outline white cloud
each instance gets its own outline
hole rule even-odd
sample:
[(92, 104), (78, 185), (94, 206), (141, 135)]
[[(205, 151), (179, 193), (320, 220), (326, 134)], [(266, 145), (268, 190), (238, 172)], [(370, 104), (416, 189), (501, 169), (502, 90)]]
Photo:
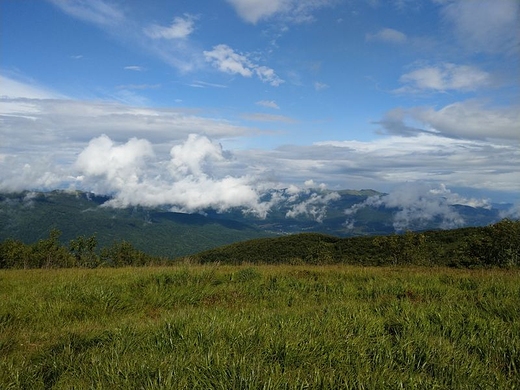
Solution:
[(383, 207), (399, 210), (393, 214), (393, 226), (396, 231), (412, 230), (417, 229), (426, 228), (430, 222), (438, 221), (441, 228), (447, 229), (459, 227), (464, 224), (464, 220), (451, 206), (458, 203), (453, 203), (453, 199), (463, 202), (463, 198), (453, 193), (442, 184), (436, 188), (423, 183), (407, 183), (395, 188), (388, 195), (370, 197), (366, 201), (356, 205), (345, 211), (349, 217), (346, 224), (352, 227), (355, 223), (353, 219), (357, 211), (365, 207)]
[(400, 77), (400, 82), (406, 85), (394, 92), (415, 92), (426, 91), (443, 92), (452, 90), (459, 91), (473, 91), (490, 85), (491, 81), (490, 74), (475, 67), (466, 65), (458, 65), (450, 63), (442, 63), (436, 66), (428, 66), (419, 68), (405, 74)]
[(226, 44), (219, 44), (210, 51), (203, 51), (204, 55), (207, 61), (220, 71), (229, 74), (238, 74), (244, 77), (251, 77), (256, 74), (257, 77), (264, 82), (266, 82), (273, 86), (279, 86), (283, 81), (275, 74), (273, 70), (267, 67), (258, 65), (252, 62), (247, 55), (241, 54), (236, 52)]
[(127, 46), (157, 58), (182, 72), (188, 72), (203, 66), (204, 60), (199, 47), (188, 39), (194, 28), (194, 17), (186, 14), (184, 18), (178, 17), (174, 19), (171, 25), (166, 27), (157, 25), (145, 26), (137, 19), (132, 18), (124, 12), (122, 7), (104, 0), (72, 0), (68, 1), (50, 0), (55, 6), (68, 15), (75, 18), (95, 25), (112, 38), (116, 39)]
[(377, 32), (378, 33), (370, 34), (370, 33), (366, 35), (366, 41), (375, 41), (386, 42), (394, 44), (401, 44), (406, 42), (407, 38), (406, 34), (394, 29), (388, 28), (384, 28)]
[(270, 101), (266, 100), (262, 100), (257, 102), (254, 104), (269, 108), (276, 109), (280, 109), (280, 108), (275, 101), (271, 100)]
[(27, 98), (30, 99), (53, 99), (62, 98), (65, 96), (32, 82), (23, 82), (7, 77), (0, 75), (0, 83), (1, 87), (0, 94), (0, 98), (5, 99)]
[(298, 122), (294, 119), (286, 116), (281, 115), (277, 115), (262, 113), (253, 113), (249, 114), (244, 114), (243, 113), (242, 118), (252, 121), (273, 122), (294, 123)]
[(254, 68), (254, 72), (255, 72), (258, 78), (264, 82), (266, 82), (273, 86), (278, 86), (285, 82), (285, 81), (280, 78), (275, 74), (274, 70), (265, 66), (255, 66)]
[(452, 25), (459, 43), (471, 53), (504, 53), (509, 54), (518, 53), (520, 42), (520, 3), (516, 0), (455, 0), (445, 2), (442, 12), (447, 22)]
[(458, 137), (470, 139), (489, 139), (518, 140), (520, 136), (520, 108), (514, 106), (501, 108), (489, 107), (477, 100), (468, 100), (451, 104), (437, 110), (431, 107), (418, 107), (407, 109), (396, 108), (386, 113), (384, 119), (378, 123), (382, 125), (384, 129), (393, 134), (412, 135), (424, 132), (434, 133), (449, 137)]
[(93, 177), (97, 178), (103, 175), (110, 184), (110, 187), (118, 189), (137, 184), (141, 173), (146, 163), (146, 159), (154, 157), (153, 147), (149, 141), (135, 138), (130, 139), (125, 145), (115, 145), (113, 141), (105, 135), (103, 135), (90, 141), (88, 146), (79, 155), (76, 162), (76, 167), (81, 173), (87, 177)]
[(116, 86), (116, 89), (121, 90), (139, 90), (156, 89), (161, 88), (161, 84), (127, 84), (125, 85), (120, 85)]
[(4, 155), (0, 160), (0, 191), (11, 192), (23, 191), (28, 189), (51, 190), (61, 187), (68, 178), (67, 174), (63, 168), (58, 165), (55, 156), (42, 155), (36, 160), (15, 155)]
[(58, 0), (50, 0), (52, 3), (66, 13), (81, 20), (103, 26), (113, 26), (124, 21), (125, 17), (124, 13), (119, 9), (105, 1), (101, 0), (70, 0), (66, 1)]
[(126, 66), (125, 65), (124, 70), (139, 71), (138, 72), (144, 71), (144, 68), (140, 66), (132, 65), (128, 66)]
[[(316, 221), (321, 223), (326, 215), (327, 207), (330, 202), (334, 200), (338, 200), (341, 196), (335, 192), (330, 192), (328, 193), (311, 193), (307, 199), (301, 200), (298, 197), (294, 197), (295, 202), (286, 214), (286, 218), (296, 218), (300, 215), (310, 216)], [(304, 194), (308, 195), (310, 191), (303, 191), (298, 194)]]
[(500, 214), (500, 218), (506, 218), (520, 220), (520, 201), (516, 200), (518, 201), (512, 206), (508, 209), (501, 212)]
[(166, 27), (154, 24), (144, 29), (145, 34), (151, 38), (156, 39), (182, 39), (188, 37), (194, 30), (194, 20), (193, 16), (186, 14), (184, 18), (180, 17), (175, 17), (172, 22), (170, 26)]
[(329, 0), (227, 0), (233, 7), (237, 13), (244, 21), (255, 24), (262, 20), (266, 20), (275, 17), (281, 17), (285, 21), (295, 23), (300, 23), (314, 20), (312, 13), (317, 9), (334, 4), (336, 2)]
[(513, 193), (520, 191), (520, 182), (518, 182), (518, 168), (520, 164), (520, 150), (515, 145), (447, 138), (431, 134), (419, 134), (412, 137), (393, 136), (381, 138), (370, 142), (352, 141), (325, 141), (309, 146), (284, 146), (272, 151), (247, 151), (236, 155), (248, 159), (253, 167), (261, 163), (271, 167), (273, 177), (283, 178), (285, 182), (300, 182), (311, 177), (319, 178), (333, 188), (372, 188), (384, 190), (397, 183), (423, 181), (436, 184), (445, 183), (451, 187), (497, 190)]
[(44, 136), (47, 140), (68, 142), (72, 144), (93, 138), (103, 133), (116, 140), (145, 134), (154, 143), (162, 143), (185, 138), (190, 132), (196, 132), (217, 138), (241, 136), (255, 131), (222, 119), (216, 119), (202, 115), (197, 115), (196, 111), (171, 108), (157, 108), (133, 107), (112, 102), (96, 101), (81, 101), (58, 99), (0, 99), (0, 116), (2, 116), (2, 134), (5, 138), (2, 148), (16, 148), (20, 145), (33, 145), (38, 146), (41, 141), (40, 136)]
[(277, 13), (288, 9), (290, 1), (286, 0), (227, 0), (233, 6), (241, 18), (253, 24), (257, 23), (259, 20), (267, 18)]
[[(309, 145), (285, 145), (272, 150), (242, 148), (229, 153), (211, 139), (223, 142), (241, 142), (240, 138), (256, 134), (258, 130), (224, 120), (205, 116), (203, 112), (192, 110), (134, 107), (104, 101), (80, 101), (50, 98), (38, 89), (34, 90), (16, 82), (8, 92), (12, 95), (28, 94), (42, 98), (0, 98), (0, 190), (68, 188), (77, 184), (88, 190), (116, 191), (114, 177), (122, 178), (121, 183), (132, 182), (133, 188), (121, 192), (120, 201), (134, 201), (134, 191), (146, 194), (142, 201), (158, 204), (171, 198), (185, 205), (186, 210), (194, 210), (197, 204), (204, 205), (204, 196), (197, 189), (197, 184), (207, 191), (233, 184), (248, 208), (259, 211), (266, 205), (258, 206), (253, 201), (252, 192), (259, 194), (270, 188), (313, 180), (326, 183), (331, 188), (372, 188), (384, 191), (397, 183), (421, 181), (458, 188), (500, 191), (507, 194), (518, 194), (520, 190), (518, 175), (520, 164), (520, 151), (518, 145), (520, 109), (488, 107), (476, 101), (459, 102), (440, 109), (420, 107), (390, 111), (380, 123), (390, 133), (372, 141), (332, 140)], [(108, 166), (101, 174), (90, 165), (84, 165), (83, 180), (77, 181), (77, 159), (92, 139), (97, 140), (92, 150), (104, 152), (106, 156), (131, 156), (128, 160), (115, 158), (117, 170), (110, 171)], [(187, 187), (175, 187), (177, 194), (168, 193), (172, 180), (181, 180)], [(283, 116), (260, 116), (256, 119), (286, 120)], [(182, 198), (192, 196), (199, 201), (190, 203), (181, 202)], [(151, 182), (157, 194), (142, 188)], [(192, 133), (204, 134), (205, 137), (188, 136)], [(219, 199), (223, 202), (225, 195), (222, 188)], [(184, 168), (186, 179), (179, 179)], [(106, 139), (100, 138), (100, 134), (106, 134)], [(103, 164), (110, 165), (105, 158)]]
[(125, 207), (131, 205), (143, 205), (147, 206), (172, 205), (176, 211), (191, 212), (201, 211), (208, 208), (224, 211), (237, 206), (264, 218), (272, 204), (260, 201), (260, 195), (254, 185), (254, 180), (247, 176), (234, 177), (227, 175), (220, 176), (214, 169), (216, 165), (229, 163), (229, 153), (225, 153), (220, 145), (211, 142), (208, 138), (192, 134), (184, 143), (171, 147), (170, 160), (166, 165), (163, 161), (154, 161), (154, 155), (151, 144), (147, 140), (132, 139), (121, 145), (117, 145), (105, 135), (90, 141), (88, 147), (78, 156), (76, 167), (80, 175), (78, 181), (80, 186), (87, 186), (103, 193), (111, 193), (114, 197), (107, 205), (117, 207)]
[(172, 158), (170, 165), (170, 172), (176, 177), (184, 177), (189, 175), (198, 177), (202, 175), (204, 171), (204, 167), (208, 161), (224, 161), (224, 156), (222, 147), (213, 143), (206, 137), (202, 137), (195, 134), (190, 134), (187, 140), (182, 144), (172, 147), (170, 154)]
[(206, 60), (212, 63), (216, 68), (225, 73), (234, 74), (239, 74), (245, 77), (250, 77), (253, 75), (253, 71), (251, 70), (254, 66), (249, 59), (245, 56), (235, 52), (232, 48), (224, 44), (221, 44), (213, 47), (213, 50), (209, 51), (204, 51), (204, 53)]
[(419, 109), (412, 111), (412, 116), (425, 123), (432, 128), (447, 136), (470, 138), (497, 138), (514, 140), (518, 141), (520, 138), (520, 111), (519, 107), (496, 108), (492, 109), (488, 108), (483, 104), (477, 101), (465, 101), (448, 105), (439, 110), (435, 110), (431, 108), (425, 110)]
[(227, 86), (225, 85), (213, 83), (206, 82), (204, 81), (196, 80), (189, 84), (189, 86), (197, 88), (204, 88), (208, 87), (217, 88), (227, 88)]
[(330, 86), (324, 83), (319, 82), (315, 82), (314, 85), (315, 90), (318, 91), (324, 90), (328, 88)]

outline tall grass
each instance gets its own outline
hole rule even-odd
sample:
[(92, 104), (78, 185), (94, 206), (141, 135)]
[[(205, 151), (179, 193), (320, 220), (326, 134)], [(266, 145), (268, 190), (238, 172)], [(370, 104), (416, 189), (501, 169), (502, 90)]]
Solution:
[(59, 270), (0, 271), (0, 389), (178, 389), (189, 388), (212, 389), (269, 389), (334, 388), (378, 389), (386, 388), (489, 389), (512, 389), (520, 387), (520, 271), (479, 271), (421, 268), (385, 268), (288, 266), (268, 267), (193, 266), (174, 268), (73, 269)]

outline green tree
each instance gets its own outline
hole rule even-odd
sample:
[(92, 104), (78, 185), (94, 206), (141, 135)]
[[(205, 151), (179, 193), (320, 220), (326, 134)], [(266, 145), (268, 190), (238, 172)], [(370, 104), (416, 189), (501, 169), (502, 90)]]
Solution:
[(153, 258), (145, 253), (134, 248), (131, 243), (124, 241), (113, 243), (110, 247), (106, 247), (101, 250), (101, 260), (105, 263), (116, 267), (129, 266), (143, 266), (152, 263)]
[(387, 236), (380, 236), (376, 237), (373, 241), (374, 245), (382, 250), (382, 255), (385, 257), (389, 257), (391, 264), (395, 265), (399, 264), (401, 258), (402, 248), (401, 239), (399, 235), (395, 234)]
[(401, 264), (424, 264), (428, 259), (428, 255), (426, 247), (426, 238), (424, 234), (414, 233), (409, 231), (402, 235), (395, 234), (388, 236), (380, 236), (375, 238), (373, 242), (376, 246), (382, 250), (384, 256), (390, 257), (390, 263), (394, 265)]
[(42, 239), (31, 246), (31, 250), (30, 267), (35, 268), (69, 267), (74, 266), (74, 258), (66, 248), (62, 246), (59, 240), (61, 235), (61, 231), (57, 229), (51, 229), (48, 239)]
[(27, 245), (21, 241), (12, 239), (7, 239), (0, 244), (0, 268), (29, 268), (30, 264), (31, 254), (31, 248)]
[(96, 254), (97, 240), (95, 235), (90, 237), (80, 236), (75, 239), (72, 239), (69, 243), (69, 250), (75, 259), (76, 265), (83, 267), (93, 268), (98, 266), (100, 263), (100, 257)]
[(484, 228), (477, 234), (475, 234), (468, 238), (464, 247), (464, 254), (468, 262), (474, 265), (508, 267), (520, 266), (520, 221), (514, 221), (505, 219), (495, 224)]

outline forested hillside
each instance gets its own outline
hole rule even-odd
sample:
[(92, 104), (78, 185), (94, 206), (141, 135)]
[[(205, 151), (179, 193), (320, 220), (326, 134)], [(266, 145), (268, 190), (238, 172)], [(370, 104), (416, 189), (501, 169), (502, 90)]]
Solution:
[[(293, 195), (288, 189), (265, 195), (268, 203), (272, 197), (277, 199), (265, 217), (261, 218), (237, 208), (224, 211), (209, 209), (193, 214), (174, 212), (179, 209), (174, 205), (159, 207), (110, 207), (111, 198), (78, 191), (29, 192), (0, 194), (0, 241), (8, 239), (19, 240), (28, 245), (47, 238), (52, 229), (60, 230), (59, 242), (63, 245), (80, 236), (87, 237), (95, 236), (99, 247), (108, 247), (117, 242), (126, 241), (136, 248), (150, 255), (171, 258), (190, 255), (224, 245), (254, 239), (306, 232), (319, 233), (337, 237), (345, 237), (389, 235), (400, 229), (395, 226), (396, 216), (403, 214), (402, 210), (385, 207), (376, 207), (365, 204), (369, 198), (373, 200), (385, 195), (372, 190), (352, 190), (332, 191), (316, 189), (311, 189)], [(453, 205), (443, 210), (462, 224), (451, 227), (485, 226), (500, 221), (501, 209)], [(417, 231), (433, 230), (446, 227), (445, 221), (438, 217), (429, 219), (419, 212), (418, 223), (410, 222), (406, 229)]]
[(342, 238), (313, 233), (292, 235), (276, 238), (257, 239), (230, 245), (203, 252), (193, 257), (195, 261), (202, 263), (240, 264), (244, 263), (261, 264), (332, 264), (337, 263), (367, 265), (401, 265), (408, 264), (464, 267), (483, 266), (494, 266), (507, 267), (520, 265), (520, 221), (513, 221), (505, 219), (496, 224), (485, 227), (464, 228), (449, 230), (429, 231), (421, 233), (408, 232), (400, 235), (395, 234), (386, 236)]
[(238, 221), (231, 220), (221, 217), (217, 219), (199, 214), (188, 214), (172, 212), (167, 209), (138, 207), (124, 208), (116, 208), (101, 206), (111, 198), (80, 192), (72, 192), (55, 191), (47, 193), (0, 194), (0, 240), (13, 239), (29, 244), (46, 239), (52, 229), (60, 230), (59, 240), (61, 244), (66, 245), (72, 240), (80, 236), (89, 237), (95, 235), (99, 246), (107, 247), (117, 242), (126, 241), (136, 248), (151, 255), (173, 258), (195, 253), (200, 251), (235, 242), (255, 238), (269, 236), (266, 232)]
[(53, 230), (48, 237), (27, 245), (19, 240), (7, 239), (0, 244), (0, 268), (100, 267), (139, 266), (165, 264), (176, 264), (180, 262), (226, 264), (310, 264), (314, 265), (327, 264), (352, 264), (368, 266), (399, 265), (449, 266), (454, 267), (516, 267), (520, 265), (520, 221), (505, 220), (491, 226), (419, 233), (409, 232), (399, 235), (342, 238), (315, 233), (305, 233), (272, 238), (255, 239), (233, 244), (202, 252), (189, 257), (171, 258), (154, 256), (137, 249), (130, 243), (126, 241), (115, 242), (107, 247), (98, 246), (97, 236), (80, 236), (71, 240), (66, 246), (60, 243), (60, 230)]

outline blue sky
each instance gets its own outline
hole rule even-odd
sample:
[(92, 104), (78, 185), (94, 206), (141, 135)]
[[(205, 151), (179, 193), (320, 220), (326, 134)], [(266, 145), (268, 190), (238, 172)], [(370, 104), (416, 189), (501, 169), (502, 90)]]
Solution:
[(210, 206), (223, 210), (237, 206), (263, 214), (273, 205), (259, 202), (263, 191), (289, 187), (296, 192), (319, 186), (333, 190), (370, 188), (391, 193), (411, 186), (427, 192), (460, 203), (518, 202), (520, 187), (519, 1), (513, 0), (253, 0), (169, 1), (57, 0), (23, 1), (5, 0), (0, 3), (1, 22), (0, 89), (0, 190), (71, 188), (114, 194), (121, 204), (178, 204), (180, 210), (193, 211)]

